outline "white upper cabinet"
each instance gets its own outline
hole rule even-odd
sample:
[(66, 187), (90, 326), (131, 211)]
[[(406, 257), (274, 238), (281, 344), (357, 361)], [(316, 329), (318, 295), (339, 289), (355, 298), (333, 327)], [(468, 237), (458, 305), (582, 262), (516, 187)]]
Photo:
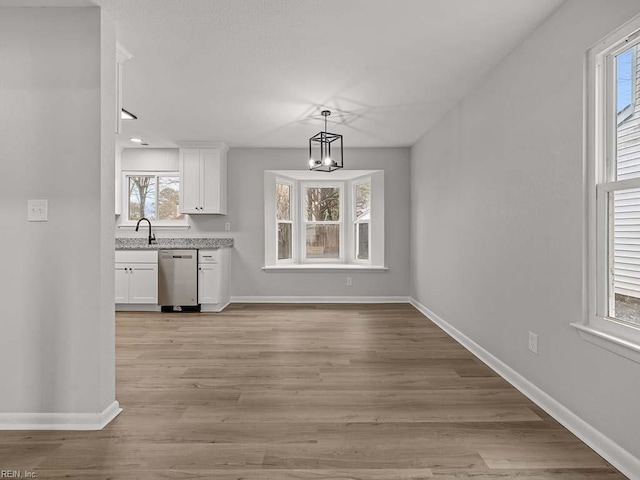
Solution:
[(180, 198), (179, 203), (181, 213), (186, 213), (190, 214), (199, 213), (200, 201), (201, 169), (200, 150), (194, 149), (180, 150), (180, 172), (181, 176), (180, 189)]
[(180, 191), (180, 212), (188, 214), (227, 214), (227, 149), (224, 144), (217, 148), (195, 149), (180, 149), (180, 172), (181, 176)]

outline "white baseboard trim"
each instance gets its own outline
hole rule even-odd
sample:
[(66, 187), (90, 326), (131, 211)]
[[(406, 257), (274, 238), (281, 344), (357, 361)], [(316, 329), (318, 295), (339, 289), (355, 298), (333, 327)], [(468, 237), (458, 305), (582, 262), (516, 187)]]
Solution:
[(101, 412), (93, 414), (89, 413), (0, 413), (0, 430), (101, 430), (115, 418), (122, 410), (116, 400)]
[(366, 304), (389, 303), (410, 303), (410, 297), (402, 296), (236, 296), (231, 298), (231, 303), (320, 303), (324, 304), (341, 303), (361, 303)]
[(640, 460), (617, 444), (524, 377), (419, 302), (411, 298), (410, 303), (425, 316), (432, 321), (512, 385), (565, 427), (631, 480), (640, 480)]
[(115, 312), (160, 312), (162, 308), (158, 305), (154, 304), (115, 304)]
[(222, 304), (201, 304), (201, 312), (204, 313), (218, 313), (224, 310), (224, 309), (232, 302), (228, 301), (226, 303)]

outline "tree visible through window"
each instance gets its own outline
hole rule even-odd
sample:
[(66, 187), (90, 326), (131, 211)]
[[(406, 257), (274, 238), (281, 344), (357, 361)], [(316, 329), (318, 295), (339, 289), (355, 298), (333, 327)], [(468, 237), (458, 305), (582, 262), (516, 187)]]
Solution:
[(143, 217), (157, 221), (169, 221), (182, 219), (183, 215), (179, 211), (179, 176), (144, 175), (128, 176), (128, 219), (134, 221), (138, 220)]
[(343, 171), (344, 178), (335, 175), (319, 172), (310, 175), (305, 171), (265, 171), (264, 209), (265, 217), (265, 268), (275, 267), (285, 269), (308, 268), (314, 271), (320, 271), (324, 268), (334, 268), (338, 265), (350, 265), (354, 268), (384, 268), (384, 171), (354, 171)]
[(276, 216), (278, 233), (278, 249), (277, 256), (278, 260), (285, 260), (293, 258), (293, 247), (292, 243), (293, 237), (292, 224), (291, 205), (292, 185), (285, 183), (276, 183)]
[(306, 254), (306, 258), (315, 259), (335, 259), (340, 258), (341, 203), (340, 198), (341, 189), (337, 187), (326, 187), (306, 187), (305, 192), (305, 208)]

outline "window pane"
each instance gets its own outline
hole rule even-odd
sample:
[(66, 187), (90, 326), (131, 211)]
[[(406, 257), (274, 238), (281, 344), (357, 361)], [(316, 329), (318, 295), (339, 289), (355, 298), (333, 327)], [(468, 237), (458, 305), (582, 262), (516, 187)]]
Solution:
[(334, 259), (340, 257), (340, 225), (331, 224), (333, 225), (307, 225), (306, 230), (306, 257), (312, 259)]
[(292, 223), (278, 223), (278, 260), (288, 259), (292, 258)]
[(313, 187), (306, 188), (305, 209), (305, 219), (308, 221), (339, 221), (340, 209), (340, 189), (336, 187)]
[(610, 282), (610, 286), (613, 290), (613, 295), (610, 295), (609, 315), (618, 319), (640, 325), (640, 189), (630, 189), (614, 192), (612, 204), (614, 210), (613, 241), (611, 242), (613, 253), (610, 257), (613, 262), (613, 277)]
[(633, 55), (635, 51), (634, 46), (620, 54), (616, 58), (617, 86), (617, 113), (619, 113), (626, 108), (631, 105), (632, 101), (633, 71)]
[[(356, 184), (355, 189), (355, 196), (356, 220), (364, 219), (369, 220), (370, 218), (370, 183), (364, 183), (362, 184)], [(368, 218), (362, 218), (366, 216)]]
[(158, 206), (159, 220), (175, 220), (183, 218), (183, 215), (179, 213), (179, 177), (159, 177), (158, 180), (159, 185)]
[(369, 223), (357, 223), (355, 226), (355, 231), (356, 239), (355, 243), (356, 247), (356, 258), (360, 260), (368, 260), (369, 256)]
[(276, 186), (276, 201), (277, 205), (276, 212), (278, 220), (291, 220), (290, 209), (290, 199), (291, 191), (290, 185), (278, 183)]
[(637, 49), (633, 47), (616, 56), (616, 70), (617, 74), (616, 83), (616, 123), (617, 127), (616, 138), (616, 179), (621, 180), (640, 176), (640, 136), (637, 131), (640, 123), (640, 117), (636, 109), (636, 94), (635, 90), (637, 71), (635, 58)]
[(129, 178), (129, 220), (136, 220), (145, 217), (151, 220), (156, 220), (156, 199), (155, 176), (133, 176)]

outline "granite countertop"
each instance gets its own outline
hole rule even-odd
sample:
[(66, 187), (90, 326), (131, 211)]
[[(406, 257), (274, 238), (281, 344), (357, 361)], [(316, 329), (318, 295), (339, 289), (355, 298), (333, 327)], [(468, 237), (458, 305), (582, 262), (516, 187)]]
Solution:
[(115, 238), (115, 250), (150, 250), (173, 249), (199, 249), (208, 250), (222, 248), (232, 247), (234, 242), (233, 238), (158, 238), (156, 243), (149, 245), (147, 237), (142, 238)]

